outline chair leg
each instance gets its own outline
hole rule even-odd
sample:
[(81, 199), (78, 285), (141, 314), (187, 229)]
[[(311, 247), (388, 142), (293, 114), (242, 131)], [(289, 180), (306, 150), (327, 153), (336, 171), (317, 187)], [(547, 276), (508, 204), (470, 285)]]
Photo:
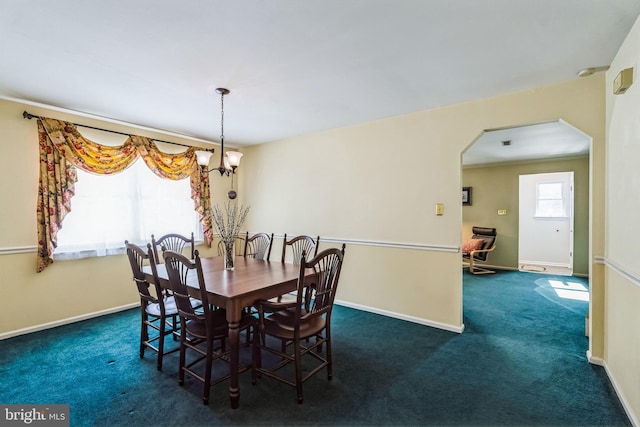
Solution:
[(266, 344), (266, 334), (259, 326), (259, 330), (258, 331), (260, 335), (260, 343), (264, 345)]
[(173, 315), (172, 318), (172, 330), (173, 340), (176, 341), (178, 340), (178, 335), (175, 333), (180, 330), (179, 320), (177, 315)]
[[(318, 345), (317, 346), (316, 351), (318, 354), (322, 353), (323, 346), (324, 345), (320, 344)], [(322, 339), (322, 336), (318, 335), (315, 336), (316, 342), (317, 344), (318, 342), (318, 341)]]
[(147, 319), (146, 314), (143, 310), (141, 317), (141, 321), (140, 342), (140, 358), (144, 358), (145, 346), (146, 348), (145, 343), (148, 339), (148, 334)]
[(178, 382), (180, 386), (184, 385), (185, 359), (186, 361), (186, 331), (184, 328), (185, 325), (181, 322), (181, 326), (183, 327), (182, 333), (180, 339), (180, 346), (179, 369), (179, 377)]
[(469, 272), (472, 274), (477, 274), (474, 271), (474, 260), (473, 256), (470, 256), (469, 263)]
[(332, 354), (331, 341), (330, 328), (328, 323), (325, 329), (326, 339), (326, 349), (327, 371), (327, 376), (328, 380), (332, 380)]
[(210, 393), (210, 388), (212, 371), (213, 359), (213, 351), (214, 341), (207, 341), (207, 352), (205, 361), (206, 365), (205, 370), (204, 383), (203, 404), (208, 405)]
[(253, 341), (252, 346), (252, 355), (251, 372), (252, 384), (256, 385), (258, 373), (257, 370), (261, 368), (261, 350), (259, 346), (263, 343), (258, 342), (260, 335), (257, 330), (256, 326), (252, 326)]
[(165, 323), (165, 318), (161, 316), (160, 320), (159, 331), (158, 345), (157, 366), (157, 370), (162, 371), (162, 366), (164, 350)]
[(301, 355), (301, 351), (299, 339), (294, 339), (293, 346), (294, 344), (295, 360), (295, 366), (296, 386), (297, 400), (298, 404), (303, 404), (303, 391), (302, 376)]
[(469, 272), (474, 275), (479, 274), (492, 274), (496, 272), (483, 267), (479, 267), (475, 265), (473, 257), (470, 257), (469, 264)]

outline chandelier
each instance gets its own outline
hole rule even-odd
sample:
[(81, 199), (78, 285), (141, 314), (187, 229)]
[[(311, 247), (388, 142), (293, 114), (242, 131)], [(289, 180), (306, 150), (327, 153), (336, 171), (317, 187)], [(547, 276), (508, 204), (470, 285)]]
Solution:
[(231, 92), (225, 88), (217, 88), (216, 92), (220, 94), (221, 102), (221, 133), (220, 138), (221, 142), (220, 161), (218, 167), (207, 170), (211, 157), (213, 153), (213, 149), (209, 150), (196, 150), (197, 162), (204, 172), (208, 173), (216, 169), (221, 175), (231, 175), (231, 189), (228, 193), (229, 199), (234, 199), (237, 197), (237, 193), (233, 188), (233, 177), (243, 155), (242, 153), (235, 151), (224, 151), (224, 96)]

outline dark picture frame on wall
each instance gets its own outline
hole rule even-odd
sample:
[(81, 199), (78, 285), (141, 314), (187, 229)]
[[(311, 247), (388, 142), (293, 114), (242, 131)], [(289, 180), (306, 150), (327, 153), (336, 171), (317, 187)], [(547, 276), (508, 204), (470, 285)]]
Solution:
[(473, 203), (471, 203), (472, 191), (472, 187), (463, 187), (462, 190), (462, 205), (465, 206), (469, 206)]

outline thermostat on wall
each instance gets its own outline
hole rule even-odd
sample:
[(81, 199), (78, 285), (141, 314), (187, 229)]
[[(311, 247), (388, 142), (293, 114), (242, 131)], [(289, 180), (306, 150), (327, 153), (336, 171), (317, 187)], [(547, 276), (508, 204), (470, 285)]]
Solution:
[(633, 83), (633, 68), (628, 68), (621, 71), (616, 77), (614, 81), (613, 88), (613, 94), (624, 94), (627, 90)]

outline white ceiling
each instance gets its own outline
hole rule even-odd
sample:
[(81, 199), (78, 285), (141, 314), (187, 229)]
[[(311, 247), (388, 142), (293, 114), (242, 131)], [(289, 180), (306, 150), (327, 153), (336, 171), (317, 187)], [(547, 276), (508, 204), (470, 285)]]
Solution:
[(107, 1), (65, 0), (0, 0), (0, 95), (210, 140), (220, 140), (220, 100), (214, 89), (223, 86), (232, 91), (225, 99), (225, 141), (234, 146), (250, 145), (390, 117), (573, 79), (580, 68), (608, 65), (640, 12), (639, 0), (271, 0), (111, 0)]
[(463, 154), (463, 165), (468, 166), (482, 165), (494, 163), (512, 162), (589, 155), (591, 138), (562, 120), (558, 121), (511, 128), (485, 131)]

